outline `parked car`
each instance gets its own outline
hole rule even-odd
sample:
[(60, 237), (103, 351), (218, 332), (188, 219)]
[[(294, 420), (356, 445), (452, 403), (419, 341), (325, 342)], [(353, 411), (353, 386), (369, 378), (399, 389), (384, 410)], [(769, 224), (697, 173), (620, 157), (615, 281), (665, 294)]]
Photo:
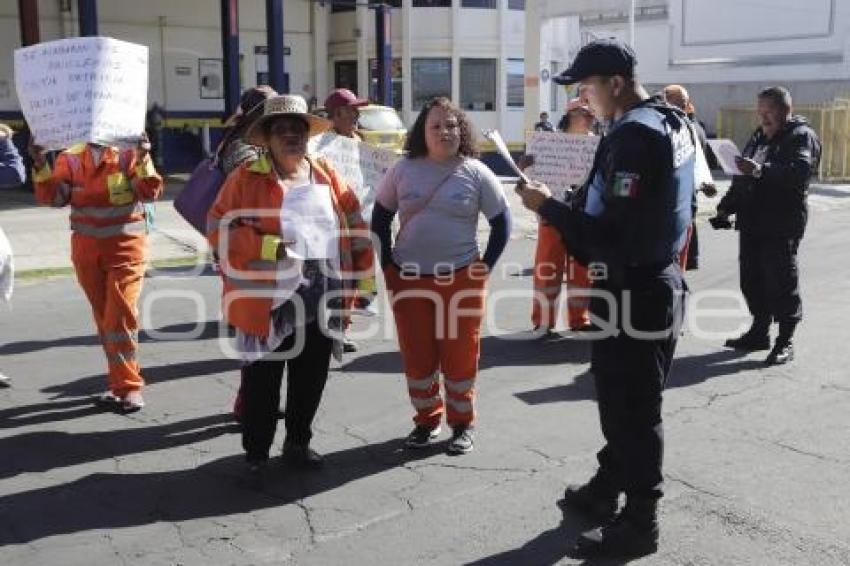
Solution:
[(360, 115), (358, 129), (364, 140), (371, 145), (392, 150), (401, 154), (406, 138), (407, 130), (397, 112), (391, 107), (371, 104), (360, 109)]

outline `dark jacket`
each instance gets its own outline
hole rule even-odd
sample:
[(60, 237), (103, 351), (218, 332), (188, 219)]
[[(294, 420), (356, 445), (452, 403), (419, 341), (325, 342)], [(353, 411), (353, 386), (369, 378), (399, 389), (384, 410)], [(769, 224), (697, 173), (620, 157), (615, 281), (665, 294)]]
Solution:
[(718, 209), (728, 214), (735, 214), (737, 218), (736, 227), (747, 234), (767, 237), (802, 238), (808, 218), (807, 195), (812, 175), (817, 172), (821, 155), (821, 143), (817, 135), (802, 116), (794, 116), (772, 140), (767, 140), (761, 128), (757, 129), (742, 151), (744, 157), (752, 158), (759, 146), (768, 146), (761, 177), (735, 176), (730, 189), (720, 202)]
[(675, 261), (684, 243), (687, 227), (691, 221), (691, 204), (694, 190), (695, 138), (684, 114), (678, 110), (650, 99), (633, 107), (614, 123), (599, 145), (589, 180), (570, 205), (548, 198), (538, 212), (543, 219), (558, 228), (572, 254), (583, 263), (603, 263), (607, 265), (612, 283), (622, 282), (624, 274), (634, 268), (663, 267)]

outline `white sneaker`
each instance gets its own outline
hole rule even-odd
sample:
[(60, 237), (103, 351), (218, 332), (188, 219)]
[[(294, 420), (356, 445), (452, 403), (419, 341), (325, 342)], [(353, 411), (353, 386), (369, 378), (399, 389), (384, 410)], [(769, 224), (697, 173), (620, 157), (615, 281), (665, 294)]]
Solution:
[(11, 380), (9, 377), (2, 373), (0, 373), (0, 388), (10, 388), (11, 386)]
[(145, 404), (141, 391), (135, 390), (126, 394), (121, 401), (121, 408), (122, 412), (127, 413), (137, 412), (143, 408)]

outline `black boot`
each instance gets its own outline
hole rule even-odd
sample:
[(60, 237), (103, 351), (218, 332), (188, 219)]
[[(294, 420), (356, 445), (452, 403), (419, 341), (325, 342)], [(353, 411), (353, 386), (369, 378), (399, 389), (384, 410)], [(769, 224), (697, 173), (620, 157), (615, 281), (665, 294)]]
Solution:
[(574, 484), (568, 485), (565, 491), (562, 504), (580, 513), (590, 519), (601, 522), (608, 522), (615, 516), (619, 506), (619, 490), (598, 470), (595, 475), (584, 485)]
[(794, 354), (793, 343), (789, 340), (783, 340), (777, 339), (776, 343), (764, 362), (766, 366), (781, 365), (788, 363), (794, 359)]
[(623, 511), (609, 524), (583, 533), (576, 542), (571, 554), (574, 558), (588, 558), (602, 556), (625, 558), (635, 558), (655, 553), (658, 549), (659, 531), (657, 516), (657, 500), (649, 499), (627, 498), (627, 502)]
[(295, 467), (311, 469), (317, 469), (323, 467), (323, 461), (322, 456), (307, 446), (295, 444), (289, 441), (285, 441), (282, 453), (282, 458), (285, 463)]
[(755, 321), (750, 329), (738, 338), (728, 339), (725, 343), (725, 347), (746, 351), (760, 351), (770, 349), (769, 324), (765, 324), (761, 321)]

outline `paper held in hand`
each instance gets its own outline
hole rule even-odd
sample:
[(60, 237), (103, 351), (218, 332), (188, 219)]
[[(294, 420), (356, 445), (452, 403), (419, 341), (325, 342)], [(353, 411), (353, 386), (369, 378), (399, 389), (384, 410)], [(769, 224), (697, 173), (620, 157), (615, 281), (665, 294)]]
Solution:
[(49, 150), (59, 150), (80, 142), (93, 142), (114, 145), (136, 145), (144, 129), (148, 87), (148, 47), (104, 37), (79, 37), (46, 42), (18, 49), (14, 53), (14, 69), (16, 89), (22, 111), (36, 142)]
[(531, 182), (529, 178), (521, 171), (513, 159), (501, 135), (498, 130), (490, 129), (482, 130), (482, 135), (494, 144), (498, 153), (500, 154), (510, 167), (520, 178), (525, 184), (530, 184)]
[(735, 162), (735, 158), (741, 156), (741, 152), (732, 140), (726, 139), (708, 139), (708, 143), (722, 168), (725, 173), (731, 175), (742, 175)]
[(558, 200), (563, 200), (573, 186), (581, 185), (585, 182), (592, 167), (600, 138), (596, 136), (569, 134), (561, 132), (528, 132), (526, 142), (526, 153), (534, 158), (534, 165), (528, 169), (529, 176), (536, 181), (546, 184)]

